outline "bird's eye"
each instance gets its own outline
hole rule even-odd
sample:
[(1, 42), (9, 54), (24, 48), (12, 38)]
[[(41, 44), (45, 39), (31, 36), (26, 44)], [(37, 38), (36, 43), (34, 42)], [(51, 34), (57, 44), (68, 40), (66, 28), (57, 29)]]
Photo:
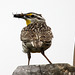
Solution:
[(32, 19), (34, 16), (35, 15), (31, 15)]

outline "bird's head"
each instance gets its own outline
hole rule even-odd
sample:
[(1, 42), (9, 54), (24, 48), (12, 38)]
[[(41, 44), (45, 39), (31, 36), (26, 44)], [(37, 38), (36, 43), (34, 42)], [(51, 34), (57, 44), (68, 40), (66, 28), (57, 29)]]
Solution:
[(14, 14), (14, 17), (17, 18), (21, 18), (26, 20), (27, 27), (29, 24), (36, 22), (34, 21), (45, 21), (45, 20), (42, 16), (41, 14), (36, 14), (38, 13), (29, 12), (31, 13), (22, 14), (24, 13), (18, 14)]

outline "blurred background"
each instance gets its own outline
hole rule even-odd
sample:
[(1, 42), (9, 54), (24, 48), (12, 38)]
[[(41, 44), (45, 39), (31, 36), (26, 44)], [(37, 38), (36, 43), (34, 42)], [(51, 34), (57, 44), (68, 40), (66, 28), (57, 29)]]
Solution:
[[(51, 27), (54, 37), (52, 42), (52, 46), (47, 50), (45, 52), (47, 56), (53, 63), (53, 64), (58, 63), (67, 63), (71, 65), (73, 65), (73, 57), (74, 45), (75, 29), (75, 0), (1, 0), (0, 3), (0, 74), (5, 75), (12, 75), (13, 71), (18, 67), (16, 66), (27, 65), (28, 60), (27, 59), (27, 54), (24, 54), (22, 51), (22, 42), (20, 40), (20, 35), (22, 28), (26, 26), (26, 24), (25, 20), (21, 19), (17, 19), (13, 17), (13, 14), (20, 13), (35, 12), (41, 14), (46, 20), (47, 25)], [(45, 58), (39, 53), (35, 53), (30, 57), (32, 57), (31, 60), (30, 64), (32, 65), (45, 64), (49, 64)]]

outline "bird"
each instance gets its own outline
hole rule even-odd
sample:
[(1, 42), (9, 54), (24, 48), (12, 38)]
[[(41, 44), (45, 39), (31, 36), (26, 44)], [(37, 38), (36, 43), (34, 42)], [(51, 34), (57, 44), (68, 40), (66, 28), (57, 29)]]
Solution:
[(31, 54), (32, 53), (41, 53), (47, 60), (51, 65), (52, 63), (45, 54), (45, 50), (46, 50), (51, 46), (52, 42), (53, 34), (50, 27), (48, 26), (47, 25), (45, 19), (41, 16), (43, 15), (33, 12), (30, 12), (26, 13), (14, 14), (15, 19), (16, 18), (20, 18), (25, 20), (26, 22), (27, 27), (26, 25), (21, 31), (20, 38), (22, 42), (23, 52), (26, 53), (27, 53), (28, 61), (28, 66), (30, 64)]

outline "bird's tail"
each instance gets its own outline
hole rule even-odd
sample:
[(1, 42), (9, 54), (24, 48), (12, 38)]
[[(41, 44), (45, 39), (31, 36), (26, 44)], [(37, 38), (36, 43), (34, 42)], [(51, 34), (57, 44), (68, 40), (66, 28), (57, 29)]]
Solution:
[(37, 40), (35, 40), (31, 42), (32, 46), (38, 48), (36, 47), (41, 47), (43, 43), (44, 42)]

